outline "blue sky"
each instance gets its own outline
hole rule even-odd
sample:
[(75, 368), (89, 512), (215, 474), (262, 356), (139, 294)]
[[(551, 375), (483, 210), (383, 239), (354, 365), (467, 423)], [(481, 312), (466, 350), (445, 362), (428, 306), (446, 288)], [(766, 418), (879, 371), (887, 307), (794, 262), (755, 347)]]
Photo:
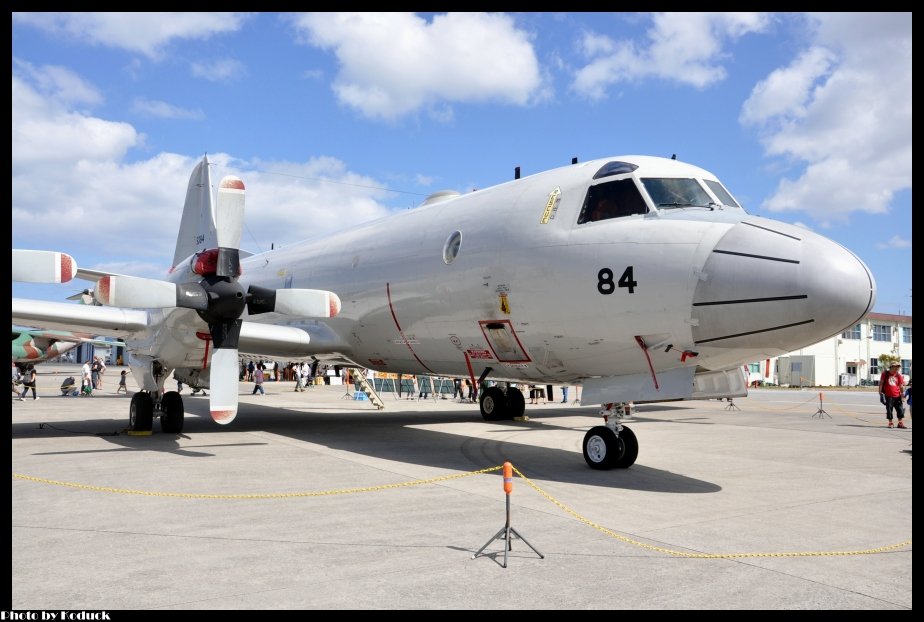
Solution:
[[(849, 247), (871, 267), (879, 287), (875, 312), (911, 314), (912, 13), (857, 14), (668, 13), (380, 14), (180, 13), (12, 13), (12, 247), (65, 251), (84, 267), (159, 278), (171, 263), (189, 173), (205, 152), (215, 164), (213, 180), (235, 173), (244, 179), (248, 193), (242, 248), (257, 251), (314, 237), (417, 205), (434, 190), (482, 188), (511, 179), (517, 165), (525, 175), (580, 160), (627, 154), (672, 155), (716, 173), (749, 212), (805, 226)], [(60, 300), (88, 284), (53, 286), (13, 284), (13, 296)]]

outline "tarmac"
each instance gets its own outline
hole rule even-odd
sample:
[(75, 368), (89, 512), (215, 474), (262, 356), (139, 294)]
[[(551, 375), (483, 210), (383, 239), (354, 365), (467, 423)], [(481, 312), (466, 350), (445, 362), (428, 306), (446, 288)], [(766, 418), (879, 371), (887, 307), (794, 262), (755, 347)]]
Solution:
[[(799, 390), (753, 390), (748, 398), (638, 405), (628, 422), (640, 444), (637, 464), (625, 470), (592, 471), (581, 456), (584, 432), (601, 422), (598, 405), (527, 404), (528, 421), (486, 422), (475, 405), (447, 399), (409, 400), (385, 393), (381, 412), (339, 386), (316, 386), (298, 394), (291, 382), (266, 382), (266, 397), (251, 396), (252, 383), (240, 383), (240, 413), (229, 426), (211, 421), (206, 397), (183, 395), (187, 415), (183, 433), (140, 436), (126, 434), (129, 398), (115, 393), (119, 368), (109, 367), (104, 389), (89, 397), (61, 397), (58, 386), (77, 366), (39, 365), (39, 400), (12, 398), (12, 611), (375, 609), (664, 609), (871, 610), (912, 608), (912, 429), (888, 429), (875, 392)], [(508, 524), (501, 466), (507, 460), (516, 468), (508, 523), (525, 540), (513, 538), (504, 568), (504, 541), (494, 536)]]

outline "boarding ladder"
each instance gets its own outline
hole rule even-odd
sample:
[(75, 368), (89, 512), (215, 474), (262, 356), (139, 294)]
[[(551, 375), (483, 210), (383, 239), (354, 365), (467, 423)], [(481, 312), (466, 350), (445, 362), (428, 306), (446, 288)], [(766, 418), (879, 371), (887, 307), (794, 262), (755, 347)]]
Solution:
[(370, 401), (377, 409), (381, 410), (385, 408), (384, 402), (375, 390), (374, 386), (369, 381), (366, 377), (364, 369), (352, 368), (350, 370), (354, 382), (358, 384), (360, 388), (368, 397)]

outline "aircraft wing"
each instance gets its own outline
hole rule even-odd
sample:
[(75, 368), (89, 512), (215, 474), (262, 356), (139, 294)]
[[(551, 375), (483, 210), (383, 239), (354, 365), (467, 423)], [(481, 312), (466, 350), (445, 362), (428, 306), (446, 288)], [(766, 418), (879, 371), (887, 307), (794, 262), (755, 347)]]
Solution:
[(11, 348), (11, 357), (14, 362), (23, 363), (29, 362), (38, 363), (59, 356), (83, 343), (89, 343), (102, 346), (114, 346), (114, 342), (94, 338), (92, 334), (55, 330), (40, 330), (22, 327), (14, 325), (11, 330), (12, 335)]
[(44, 329), (54, 329), (68, 331), (87, 331), (97, 335), (105, 335), (115, 337), (127, 337), (148, 327), (148, 313), (140, 310), (43, 301), (13, 298), (12, 303), (12, 322)]
[(254, 356), (264, 356), (270, 358), (300, 358), (315, 355), (326, 355), (348, 359), (350, 348), (347, 342), (325, 324), (318, 322), (306, 326), (303, 328), (243, 321), (239, 341), (239, 352)]
[[(20, 299), (13, 298), (12, 303), (12, 319), (14, 323), (64, 331), (84, 331), (99, 335), (127, 338), (150, 327), (148, 313), (144, 310)], [(318, 354), (333, 355), (347, 355), (349, 345), (325, 324), (317, 322), (303, 328), (245, 321), (242, 325), (240, 339), (240, 352), (257, 356), (299, 358)]]
[(101, 271), (82, 268), (78, 268), (74, 278), (91, 281), (97, 281), (106, 276), (126, 276), (118, 273)]
[(101, 346), (109, 346), (118, 345), (120, 343), (108, 340), (95, 338), (93, 334), (85, 332), (78, 332), (59, 330), (45, 330), (13, 325), (11, 331), (13, 335), (25, 335), (32, 338), (37, 344), (46, 345), (55, 342), (90, 343)]

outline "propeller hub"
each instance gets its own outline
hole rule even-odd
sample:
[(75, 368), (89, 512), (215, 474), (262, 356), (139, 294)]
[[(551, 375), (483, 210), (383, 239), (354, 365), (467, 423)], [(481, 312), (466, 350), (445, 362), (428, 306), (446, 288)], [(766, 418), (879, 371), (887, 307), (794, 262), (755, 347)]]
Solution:
[(210, 276), (200, 281), (208, 296), (208, 308), (203, 311), (199, 311), (199, 315), (209, 324), (237, 319), (242, 315), (246, 304), (246, 298), (244, 290), (237, 281), (230, 278), (214, 276)]

